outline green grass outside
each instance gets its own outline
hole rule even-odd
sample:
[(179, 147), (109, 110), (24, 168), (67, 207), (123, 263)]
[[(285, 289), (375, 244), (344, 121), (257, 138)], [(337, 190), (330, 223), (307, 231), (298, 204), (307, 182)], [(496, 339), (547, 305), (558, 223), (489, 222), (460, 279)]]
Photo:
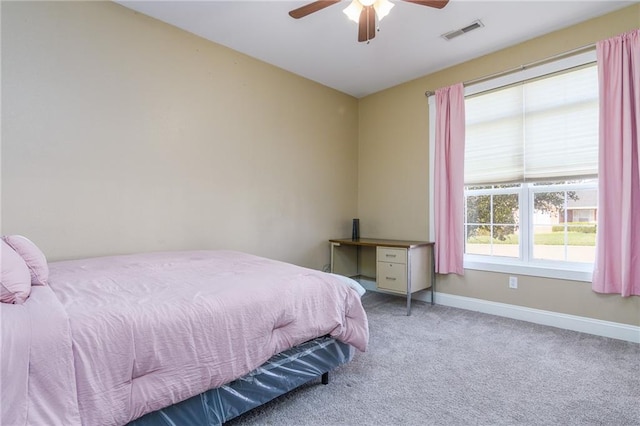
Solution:
[[(539, 233), (534, 235), (534, 244), (541, 245), (565, 245), (564, 233), (560, 232), (552, 232), (550, 233)], [(569, 246), (595, 246), (596, 235), (592, 234), (577, 232), (567, 232)], [(511, 234), (506, 236), (505, 240), (494, 239), (492, 244), (508, 244), (517, 245), (519, 241), (518, 235)], [(472, 244), (490, 244), (490, 236), (475, 236), (467, 238), (467, 243)]]

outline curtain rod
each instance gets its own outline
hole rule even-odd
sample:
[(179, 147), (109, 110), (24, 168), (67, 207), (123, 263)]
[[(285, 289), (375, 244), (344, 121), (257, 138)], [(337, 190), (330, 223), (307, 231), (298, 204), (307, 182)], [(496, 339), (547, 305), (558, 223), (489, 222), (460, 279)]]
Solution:
[[(541, 65), (560, 59), (576, 55), (594, 49), (596, 45), (593, 43), (569, 51), (558, 54), (539, 60), (503, 71), (498, 72), (474, 79), (463, 82), (464, 86), (475, 84), (499, 77), (505, 76), (517, 72), (525, 70), (529, 68)], [(435, 90), (427, 90), (424, 95), (428, 97), (435, 94)]]

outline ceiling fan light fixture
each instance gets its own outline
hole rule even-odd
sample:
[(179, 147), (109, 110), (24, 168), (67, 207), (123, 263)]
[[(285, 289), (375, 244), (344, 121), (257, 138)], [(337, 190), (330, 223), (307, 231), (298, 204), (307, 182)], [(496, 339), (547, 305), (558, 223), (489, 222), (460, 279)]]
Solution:
[(348, 7), (343, 10), (343, 11), (347, 16), (348, 18), (356, 23), (360, 22), (359, 21), (360, 15), (363, 8), (362, 4), (357, 0), (352, 0), (352, 1)]
[(379, 22), (386, 16), (388, 15), (391, 10), (394, 6), (395, 5), (388, 0), (377, 0), (374, 4), (374, 8)]
[(352, 0), (349, 6), (343, 10), (349, 19), (356, 23), (359, 23), (361, 12), (364, 7), (373, 6), (379, 23), (390, 11), (395, 5), (388, 0)]

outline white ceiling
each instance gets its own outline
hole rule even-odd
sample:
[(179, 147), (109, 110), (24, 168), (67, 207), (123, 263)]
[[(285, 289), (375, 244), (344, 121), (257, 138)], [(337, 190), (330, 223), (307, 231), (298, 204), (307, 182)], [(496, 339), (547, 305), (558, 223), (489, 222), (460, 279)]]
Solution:
[[(289, 17), (288, 11), (311, 2), (264, 0), (253, 1), (117, 0), (122, 5), (248, 55), (358, 98), (558, 29), (607, 13), (638, 2), (605, 0), (579, 1), (575, 0), (553, 1), (541, 0), (517, 1), (452, 0), (445, 8), (440, 10), (405, 2), (401, 0), (393, 0), (395, 6), (380, 24), (380, 31), (369, 44), (357, 42), (357, 24), (348, 20), (342, 11), (350, 2), (346, 1), (333, 5), (299, 20)], [(449, 41), (443, 40), (441, 34), (469, 25), (479, 18), (486, 26)]]

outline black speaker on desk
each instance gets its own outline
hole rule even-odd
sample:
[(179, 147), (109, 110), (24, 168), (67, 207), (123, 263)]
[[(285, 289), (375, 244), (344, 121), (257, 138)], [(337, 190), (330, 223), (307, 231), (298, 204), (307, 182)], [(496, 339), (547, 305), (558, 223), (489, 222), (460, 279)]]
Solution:
[(360, 239), (360, 233), (359, 220), (358, 218), (354, 218), (353, 220), (352, 231), (352, 240), (356, 241)]

